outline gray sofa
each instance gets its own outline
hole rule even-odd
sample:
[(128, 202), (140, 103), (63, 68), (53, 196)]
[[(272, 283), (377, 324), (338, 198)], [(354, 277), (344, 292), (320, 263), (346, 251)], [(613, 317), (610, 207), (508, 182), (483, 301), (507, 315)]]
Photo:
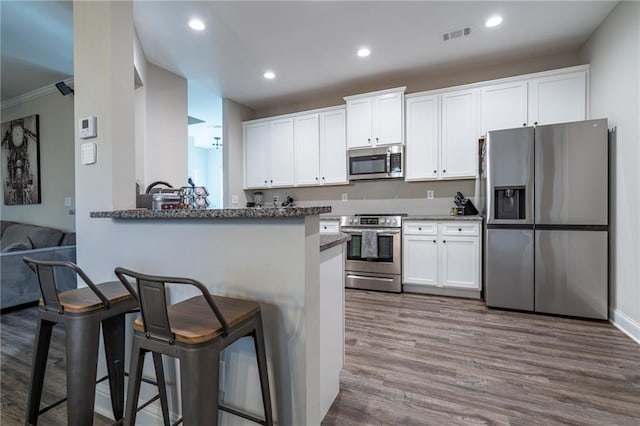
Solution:
[[(41, 296), (36, 276), (22, 260), (25, 255), (39, 260), (76, 261), (75, 233), (69, 233), (56, 229), (40, 226), (7, 221), (0, 221), (0, 255), (1, 259), (0, 290), (0, 308), (4, 309), (39, 300)], [(71, 270), (56, 268), (56, 280), (61, 291), (76, 288), (77, 284), (75, 275)]]

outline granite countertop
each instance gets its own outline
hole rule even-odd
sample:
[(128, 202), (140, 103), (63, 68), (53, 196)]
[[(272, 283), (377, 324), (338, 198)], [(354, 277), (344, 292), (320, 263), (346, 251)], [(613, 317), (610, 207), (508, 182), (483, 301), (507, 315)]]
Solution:
[(456, 216), (448, 215), (409, 215), (402, 219), (405, 221), (476, 221), (483, 222), (483, 217), (479, 215), (460, 215)]
[(319, 206), (317, 207), (262, 208), (213, 209), (194, 210), (196, 209), (178, 209), (158, 210), (138, 209), (90, 212), (90, 217), (95, 218), (128, 219), (137, 220), (159, 219), (164, 220), (189, 219), (227, 219), (260, 218), (301, 217), (331, 212), (331, 206)]
[(350, 239), (349, 235), (345, 233), (341, 233), (337, 234), (320, 234), (320, 251), (323, 251), (346, 242)]

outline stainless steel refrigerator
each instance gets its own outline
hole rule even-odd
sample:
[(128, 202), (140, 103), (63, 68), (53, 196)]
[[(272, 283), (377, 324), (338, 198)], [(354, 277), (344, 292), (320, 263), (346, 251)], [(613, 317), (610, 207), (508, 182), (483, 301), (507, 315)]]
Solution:
[(485, 298), (488, 306), (591, 318), (606, 319), (608, 315), (608, 141), (607, 119), (602, 119), (560, 124), (502, 130), (489, 132), (486, 143), (482, 176), (486, 190), (485, 269)]

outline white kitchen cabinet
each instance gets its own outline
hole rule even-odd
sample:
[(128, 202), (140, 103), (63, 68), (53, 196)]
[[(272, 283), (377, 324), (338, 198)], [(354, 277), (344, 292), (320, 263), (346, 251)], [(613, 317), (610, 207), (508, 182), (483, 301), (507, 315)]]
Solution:
[(403, 144), (404, 106), (404, 87), (399, 88), (346, 97), (347, 140), (347, 148), (361, 148), (374, 147), (380, 145)]
[(434, 222), (406, 221), (403, 225), (403, 284), (435, 288), (471, 290), (477, 293), (481, 290), (480, 269), (481, 250), (480, 231), (480, 222)]
[(346, 115), (344, 107), (336, 110), (323, 112), (319, 113), (320, 127), (320, 184), (348, 184), (347, 171), (346, 130)]
[(541, 125), (584, 120), (587, 119), (587, 71), (580, 71), (571, 73), (552, 75), (529, 80), (529, 90), (528, 103), (529, 107), (528, 116), (529, 125)]
[(295, 185), (315, 185), (319, 183), (320, 165), (319, 157), (320, 149), (320, 138), (319, 119), (318, 114), (310, 114), (294, 118), (294, 139), (295, 161)]
[(345, 112), (344, 108), (294, 117), (295, 172), (295, 186), (303, 186), (337, 184), (348, 184), (346, 168), (346, 149)]
[(267, 187), (268, 179), (267, 157), (268, 147), (268, 126), (267, 122), (245, 124), (243, 130), (244, 135), (245, 169), (245, 188), (256, 188)]
[(407, 138), (406, 159), (407, 167), (406, 180), (423, 180), (461, 178), (474, 178), (477, 174), (477, 144), (479, 107), (478, 96), (478, 89), (470, 89), (433, 94), (425, 94), (407, 99)]
[(440, 119), (439, 96), (433, 95), (408, 98), (406, 102), (406, 156), (405, 163), (406, 167), (405, 180), (411, 180), (434, 179), (438, 178), (440, 134)]
[(264, 188), (293, 186), (294, 182), (293, 118), (275, 120), (244, 124), (245, 188)]
[(477, 155), (478, 125), (478, 115), (479, 109), (477, 89), (471, 89), (449, 92), (442, 94), (442, 133), (441, 156), (441, 177), (446, 178), (454, 178), (475, 177), (477, 173), (478, 159)]
[(440, 243), (441, 256), (440, 263), (440, 284), (446, 287), (457, 288), (480, 289), (479, 270), (480, 272), (479, 263), (480, 259), (479, 252), (479, 237), (453, 237), (441, 236)]
[(514, 128), (522, 126), (527, 126), (528, 121), (527, 110), (527, 102), (528, 98), (527, 89), (527, 81), (515, 81), (507, 83), (486, 86), (481, 88), (481, 135), (486, 135), (488, 131), (494, 130)]
[(434, 286), (438, 284), (438, 252), (437, 235), (404, 235), (403, 240), (403, 283), (408, 283)]
[(340, 223), (338, 219), (322, 219), (318, 222), (320, 227), (319, 230), (320, 234), (336, 234), (340, 232)]
[(294, 182), (294, 150), (293, 127), (293, 119), (289, 118), (285, 119), (269, 121), (269, 187), (280, 187), (293, 186)]

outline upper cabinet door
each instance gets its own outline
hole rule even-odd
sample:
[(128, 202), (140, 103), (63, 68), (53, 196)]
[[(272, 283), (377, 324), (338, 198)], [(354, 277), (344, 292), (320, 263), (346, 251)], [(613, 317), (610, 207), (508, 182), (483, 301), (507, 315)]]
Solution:
[(297, 185), (314, 185), (320, 183), (319, 168), (320, 136), (318, 114), (311, 114), (294, 118), (295, 183)]
[(294, 143), (293, 118), (288, 118), (269, 122), (269, 144), (268, 169), (270, 173), (269, 186), (273, 187), (280, 186), (294, 186)]
[(403, 92), (397, 92), (376, 96), (374, 100), (372, 121), (374, 127), (372, 131), (373, 141), (374, 145), (400, 144), (403, 143)]
[(265, 121), (260, 123), (248, 124), (244, 125), (245, 181), (245, 188), (259, 188), (266, 187), (268, 183), (267, 156), (268, 148), (268, 127)]
[(509, 83), (489, 86), (481, 88), (481, 108), (482, 114), (481, 123), (481, 135), (486, 135), (487, 131), (513, 128), (527, 125), (527, 81), (517, 81)]
[(587, 118), (587, 90), (586, 71), (557, 75), (529, 80), (529, 124), (542, 125), (584, 120)]
[(372, 143), (372, 98), (361, 98), (347, 101), (347, 114), (348, 118), (347, 125), (347, 138), (348, 148), (369, 147)]
[(406, 169), (405, 180), (434, 179), (438, 177), (439, 139), (440, 124), (439, 107), (439, 96), (434, 95), (407, 98), (406, 103)]
[(347, 162), (346, 149), (346, 116), (344, 109), (326, 112), (320, 114), (320, 184), (331, 184), (348, 183), (346, 166)]
[(443, 178), (473, 177), (477, 175), (478, 162), (477, 158), (478, 152), (478, 111), (479, 107), (478, 98), (478, 89), (454, 91), (442, 94), (442, 144), (441, 167), (440, 173)]

